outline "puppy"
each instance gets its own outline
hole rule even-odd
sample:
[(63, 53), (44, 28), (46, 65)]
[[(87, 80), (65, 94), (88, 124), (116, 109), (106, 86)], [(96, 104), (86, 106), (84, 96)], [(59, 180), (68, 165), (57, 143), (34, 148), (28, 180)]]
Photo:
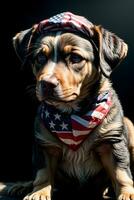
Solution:
[[(44, 164), (38, 168), (35, 180), (33, 182), (34, 190), (26, 196), (24, 200), (36, 200), (41, 199), (46, 200), (51, 199), (55, 178), (61, 173), (68, 177), (76, 179), (81, 184), (86, 183), (90, 177), (97, 175), (101, 170), (105, 170), (111, 180), (117, 200), (134, 200), (134, 192), (133, 181), (130, 166), (130, 153), (129, 149), (134, 152), (133, 128), (128, 129), (130, 121), (124, 117), (122, 107), (116, 93), (113, 88), (109, 77), (114, 68), (126, 57), (128, 48), (124, 41), (112, 33), (100, 26), (96, 26), (83, 17), (75, 15), (69, 12), (64, 12), (41, 22), (35, 25), (30, 29), (20, 32), (14, 37), (13, 42), (16, 52), (24, 65), (30, 64), (37, 81), (36, 88), (36, 95), (40, 103), (35, 120), (35, 140), (38, 147), (41, 150), (44, 157)], [(133, 163), (134, 158), (134, 154), (131, 154)]]

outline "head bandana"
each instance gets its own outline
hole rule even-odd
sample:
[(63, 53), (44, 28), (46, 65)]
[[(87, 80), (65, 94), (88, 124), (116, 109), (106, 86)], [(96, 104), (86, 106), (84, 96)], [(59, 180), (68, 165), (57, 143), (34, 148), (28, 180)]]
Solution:
[(58, 31), (65, 31), (69, 32), (80, 33), (84, 35), (88, 38), (89, 38), (96, 50), (97, 48), (95, 44), (91, 39), (93, 35), (92, 27), (94, 27), (94, 25), (89, 21), (85, 18), (81, 16), (73, 14), (70, 12), (64, 12), (60, 14), (58, 14), (48, 19), (42, 21), (34, 26), (33, 34), (31, 39), (30, 42), (31, 44), (31, 40), (32, 40), (39, 36), (37, 35), (42, 35), (49, 32)]
[(74, 31), (80, 32), (88, 36), (90, 36), (92, 35), (92, 31), (89, 29), (94, 25), (85, 18), (81, 16), (75, 15), (70, 12), (63, 12), (65, 13), (58, 14), (48, 19), (41, 21), (38, 26), (37, 29), (38, 32), (43, 33), (49, 31), (58, 31), (63, 30), (75, 32)]

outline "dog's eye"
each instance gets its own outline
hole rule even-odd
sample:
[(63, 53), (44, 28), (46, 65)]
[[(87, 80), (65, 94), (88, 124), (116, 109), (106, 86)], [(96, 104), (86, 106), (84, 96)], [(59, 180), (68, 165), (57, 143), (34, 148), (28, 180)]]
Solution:
[(73, 63), (78, 63), (82, 61), (83, 60), (82, 56), (79, 55), (75, 53), (72, 53), (70, 56), (70, 61)]
[(37, 63), (41, 64), (42, 65), (46, 63), (47, 61), (47, 56), (42, 52), (38, 54), (37, 59)]

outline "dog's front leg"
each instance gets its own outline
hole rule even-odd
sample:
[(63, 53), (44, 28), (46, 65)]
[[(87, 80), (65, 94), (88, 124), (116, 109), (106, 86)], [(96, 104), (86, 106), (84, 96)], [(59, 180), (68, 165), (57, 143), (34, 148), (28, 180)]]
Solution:
[[(115, 152), (116, 145), (113, 148), (113, 145), (108, 144), (104, 144), (100, 146), (99, 146), (97, 150), (98, 153), (100, 157), (102, 164), (110, 177), (113, 184), (114, 189), (118, 200), (134, 200), (134, 191), (133, 182), (131, 174), (129, 167), (129, 163), (126, 163), (126, 167), (124, 163), (123, 162), (123, 167), (118, 163), (121, 161), (119, 160), (124, 158), (120, 158), (121, 155), (119, 151), (120, 156), (116, 156), (114, 150)], [(118, 148), (118, 150), (116, 149), (118, 152), (119, 150)], [(123, 154), (122, 156), (124, 156)], [(129, 155), (128, 156), (129, 158)]]
[(58, 157), (56, 156), (50, 156), (45, 150), (43, 153), (45, 157), (45, 164), (44, 168), (41, 168), (41, 169), (37, 171), (36, 177), (33, 183), (34, 188), (32, 192), (25, 197), (24, 200), (51, 200), (52, 189), (54, 180), (54, 175), (57, 164)]

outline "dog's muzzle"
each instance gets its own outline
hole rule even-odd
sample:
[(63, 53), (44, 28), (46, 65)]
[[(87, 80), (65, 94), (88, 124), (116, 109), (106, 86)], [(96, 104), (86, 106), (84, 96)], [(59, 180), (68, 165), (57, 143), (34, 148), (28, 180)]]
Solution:
[(53, 95), (55, 89), (59, 84), (58, 80), (53, 76), (49, 77), (42, 78), (44, 79), (42, 80), (41, 81), (41, 88), (45, 96), (48, 96)]

